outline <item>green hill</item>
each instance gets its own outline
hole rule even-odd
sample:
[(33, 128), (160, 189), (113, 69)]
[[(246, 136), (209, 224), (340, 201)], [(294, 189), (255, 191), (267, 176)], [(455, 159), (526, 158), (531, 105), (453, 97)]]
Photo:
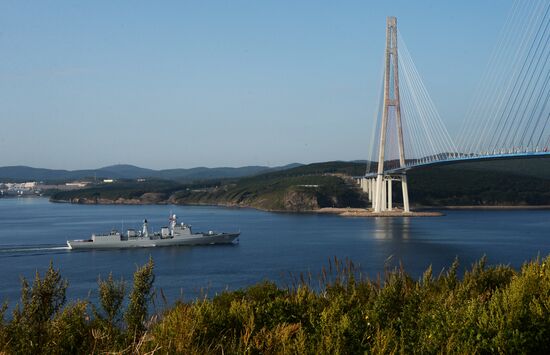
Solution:
[(26, 166), (10, 166), (0, 167), (0, 180), (5, 181), (25, 181), (34, 180), (55, 182), (79, 179), (107, 178), (122, 179), (129, 179), (146, 178), (172, 180), (189, 182), (198, 180), (228, 178), (238, 178), (267, 172), (278, 171), (298, 166), (301, 164), (291, 164), (284, 166), (270, 168), (265, 166), (225, 167), (218, 167), (214, 168), (200, 167), (185, 169), (181, 168), (175, 169), (153, 170), (125, 164), (118, 164), (97, 169), (75, 170), (58, 170), (28, 167)]
[(409, 175), (411, 201), (416, 204), (433, 206), (450, 205), (477, 205), (481, 206), (504, 205), (550, 205), (550, 158), (524, 159), (468, 162), (450, 165), (433, 167), (410, 171)]
[(51, 200), (61, 202), (84, 203), (164, 203), (187, 204), (205, 204), (252, 207), (266, 210), (295, 211), (312, 210), (322, 207), (365, 207), (366, 203), (351, 175), (358, 175), (364, 172), (365, 165), (361, 163), (339, 162), (328, 162), (307, 165), (281, 171), (275, 171), (241, 179), (209, 180), (188, 184), (158, 180), (142, 182), (120, 182), (78, 190), (58, 192), (52, 195)]
[[(155, 180), (143, 182), (127, 181), (85, 189), (55, 193), (51, 200), (78, 203), (123, 203), (127, 204), (150, 203), (199, 204), (251, 207), (267, 210), (286, 211), (308, 211), (326, 207), (367, 207), (368, 201), (351, 176), (361, 176), (365, 170), (365, 163), (336, 161), (310, 164), (279, 171), (272, 171), (257, 175), (242, 178), (207, 180), (187, 184), (163, 180)], [(410, 198), (413, 206), (449, 206), (550, 205), (550, 158), (532, 159), (489, 162), (471, 162), (413, 170), (409, 172)], [(394, 194), (397, 204), (400, 200), (400, 184), (394, 184)]]

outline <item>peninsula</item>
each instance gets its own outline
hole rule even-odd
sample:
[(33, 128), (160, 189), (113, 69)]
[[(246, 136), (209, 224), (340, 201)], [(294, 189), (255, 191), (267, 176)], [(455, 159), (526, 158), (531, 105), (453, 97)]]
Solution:
[[(89, 204), (168, 204), (191, 205), (214, 205), (236, 207), (249, 207), (269, 211), (303, 212), (324, 211), (328, 209), (365, 208), (370, 204), (353, 177), (364, 174), (365, 163), (336, 161), (305, 165), (238, 178), (229, 178), (198, 180), (191, 183), (157, 179), (141, 181), (127, 179), (69, 191), (52, 192), (50, 198), (54, 202)], [(468, 163), (417, 170), (409, 173), (411, 184), (411, 193), (416, 208), (454, 206), (487, 207), (510, 206), (535, 206), (550, 205), (550, 159), (532, 159), (520, 161), (504, 161), (488, 163)], [(522, 164), (522, 174), (500, 173), (504, 171), (512, 171), (514, 164)]]

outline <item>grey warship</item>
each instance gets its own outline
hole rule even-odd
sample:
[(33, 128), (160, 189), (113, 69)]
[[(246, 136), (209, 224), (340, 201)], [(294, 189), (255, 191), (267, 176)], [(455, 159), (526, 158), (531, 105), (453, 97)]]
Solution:
[(70, 249), (101, 249), (124, 248), (154, 247), (173, 246), (198, 245), (226, 244), (235, 243), (241, 232), (231, 233), (219, 233), (211, 231), (204, 233), (193, 233), (190, 225), (184, 223), (178, 224), (177, 219), (175, 214), (171, 214), (169, 220), (170, 222), (169, 227), (162, 227), (160, 232), (149, 233), (147, 220), (145, 218), (141, 232), (133, 229), (128, 229), (125, 234), (119, 232), (114, 230), (107, 234), (92, 234), (91, 239), (72, 240), (68, 240), (67, 244)]

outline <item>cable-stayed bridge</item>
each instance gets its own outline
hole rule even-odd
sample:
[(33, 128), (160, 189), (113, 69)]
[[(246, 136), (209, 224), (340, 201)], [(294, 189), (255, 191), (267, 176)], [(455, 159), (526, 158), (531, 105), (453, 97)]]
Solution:
[(375, 212), (391, 211), (393, 202), (392, 187), (394, 181), (400, 182), (403, 195), (403, 213), (409, 213), (409, 201), (406, 171), (421, 167), (470, 161), (505, 159), (519, 159), (546, 156), (550, 156), (550, 61), (550, 0), (516, 0), (509, 14), (492, 55), (459, 131), (454, 134), (448, 131), (431, 98), (397, 27), (397, 18), (387, 17), (384, 67), (379, 104), (373, 123), (370, 152), (365, 177), (360, 180), (363, 190), (367, 192)]

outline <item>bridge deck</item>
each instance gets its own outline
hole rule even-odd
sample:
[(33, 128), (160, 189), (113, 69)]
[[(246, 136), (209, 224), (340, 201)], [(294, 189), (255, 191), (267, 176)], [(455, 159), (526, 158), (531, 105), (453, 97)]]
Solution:
[[(384, 174), (402, 174), (410, 170), (427, 167), (434, 166), (455, 164), (464, 162), (483, 161), (514, 159), (525, 159), (543, 157), (550, 157), (550, 151), (545, 151), (541, 152), (527, 152), (486, 155), (466, 156), (458, 156), (454, 158), (450, 157), (446, 159), (429, 161), (416, 164), (408, 165), (402, 168), (389, 169), (384, 171)], [(376, 177), (377, 173), (368, 173), (364, 176), (368, 178)]]

